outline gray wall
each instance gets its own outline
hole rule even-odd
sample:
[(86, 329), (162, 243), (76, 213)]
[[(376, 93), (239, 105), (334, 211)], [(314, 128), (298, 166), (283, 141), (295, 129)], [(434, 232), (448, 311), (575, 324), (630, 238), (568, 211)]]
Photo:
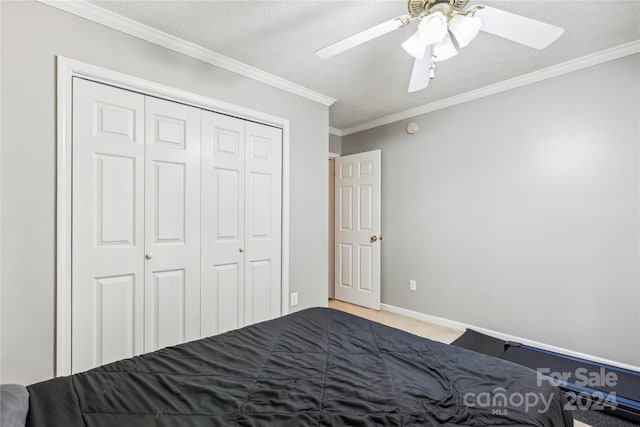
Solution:
[(291, 124), (291, 184), (290, 275), (291, 291), (299, 291), (299, 309), (327, 304), (327, 193), (328, 108), (316, 103), (179, 54), (39, 3), (27, 2), (1, 2), (2, 117), (1, 190), (2, 222), (1, 357), (0, 382), (30, 383), (54, 376), (55, 284), (55, 118), (55, 55), (61, 55), (242, 106), (289, 119)]
[(332, 153), (337, 154), (341, 154), (342, 152), (342, 137), (336, 135), (330, 134), (329, 135), (329, 152)]
[[(382, 256), (382, 299), (385, 303), (640, 366), (639, 194), (640, 90), (640, 56), (635, 55), (415, 118), (421, 128), (412, 136), (403, 131), (408, 120), (343, 137), (343, 154), (382, 149), (382, 226), (385, 237)], [(417, 292), (409, 291), (408, 280), (417, 279)]]

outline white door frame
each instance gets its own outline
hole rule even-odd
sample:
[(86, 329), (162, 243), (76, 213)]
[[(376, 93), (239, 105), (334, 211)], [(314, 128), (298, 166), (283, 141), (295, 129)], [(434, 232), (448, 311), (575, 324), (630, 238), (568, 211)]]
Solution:
[(281, 128), (283, 133), (282, 170), (282, 246), (281, 315), (289, 314), (289, 241), (290, 167), (289, 163), (290, 129), (289, 120), (149, 81), (57, 55), (57, 136), (56, 209), (56, 359), (56, 376), (62, 376), (71, 374), (71, 229), (72, 198), (71, 174), (72, 114), (72, 78), (77, 77), (201, 108)]
[[(335, 197), (334, 193), (335, 189), (335, 170), (329, 172), (334, 174), (329, 178), (329, 192), (330, 196), (329, 201), (329, 249), (328, 253), (329, 257), (329, 272), (328, 291), (329, 299), (333, 299), (335, 295), (334, 294), (335, 268), (334, 264), (335, 260), (334, 251), (335, 253), (335, 246), (334, 242), (335, 238)], [(330, 161), (334, 160), (340, 156), (338, 153), (329, 152), (328, 157)]]

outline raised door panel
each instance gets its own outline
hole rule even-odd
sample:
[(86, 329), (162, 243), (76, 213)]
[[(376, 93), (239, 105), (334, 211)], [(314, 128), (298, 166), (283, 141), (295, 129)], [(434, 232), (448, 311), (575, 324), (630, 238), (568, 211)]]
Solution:
[[(124, 105), (116, 98), (123, 92), (117, 89), (104, 86), (100, 91), (108, 95), (95, 101), (93, 105), (94, 116), (93, 125), (93, 133), (96, 139), (105, 141), (109, 143), (118, 142), (131, 143), (141, 143), (139, 136), (141, 129), (139, 122), (143, 113), (135, 106)], [(98, 83), (86, 82), (85, 84), (94, 85)], [(112, 95), (107, 93), (112, 91)], [(114, 94), (118, 91), (120, 94)]]
[(80, 372), (108, 362), (143, 352), (144, 279), (143, 275), (144, 237), (144, 120), (144, 96), (82, 79), (73, 78), (72, 154), (72, 218), (72, 336), (72, 373)]
[(95, 155), (95, 180), (96, 246), (103, 246), (134, 246), (136, 242), (136, 157), (120, 156), (100, 153)]
[(145, 236), (146, 240), (145, 267), (145, 351), (152, 351), (162, 347), (200, 338), (201, 333), (200, 232), (200, 192), (201, 110), (181, 104), (145, 96), (146, 111), (145, 116)]
[(241, 230), (241, 218), (239, 214), (241, 210), (241, 172), (237, 170), (232, 170), (220, 168), (215, 168), (214, 172), (217, 183), (213, 196), (217, 205), (215, 221), (213, 224), (213, 236), (211, 236), (213, 242), (240, 242)]
[(245, 325), (277, 317), (281, 314), (281, 238), (282, 168), (282, 130), (268, 126), (247, 122), (246, 130), (245, 193), (244, 197), (245, 203)]
[(267, 239), (272, 238), (273, 231), (271, 217), (273, 213), (272, 205), (274, 204), (272, 191), (273, 189), (271, 174), (259, 173), (250, 173), (248, 189), (250, 201), (249, 205), (251, 209), (248, 212), (250, 217), (248, 238), (252, 240)]
[(272, 282), (272, 264), (271, 260), (260, 260), (258, 261), (251, 261), (247, 267), (247, 277), (245, 289), (245, 324), (251, 324), (256, 323), (271, 319), (275, 310), (280, 308), (271, 306), (276, 302), (271, 299), (272, 289), (274, 285)]
[(338, 205), (339, 221), (338, 220), (340, 230), (353, 230), (353, 187), (350, 185), (344, 185), (339, 188), (339, 195), (340, 197)]
[(96, 278), (94, 282), (94, 304), (95, 309), (93, 322), (94, 340), (94, 357), (93, 364), (97, 366), (133, 356), (135, 352), (135, 331), (136, 327), (134, 318), (135, 308), (135, 275), (130, 275), (101, 278)]
[(372, 292), (372, 266), (372, 248), (371, 244), (367, 245), (360, 245), (358, 249), (359, 250), (358, 257), (359, 268), (358, 281), (358, 290), (362, 292)]
[(373, 186), (369, 184), (358, 185), (358, 213), (359, 211), (358, 220), (358, 230), (371, 233), (373, 230), (372, 219), (372, 198)]
[(154, 348), (162, 348), (168, 346), (179, 344), (185, 341), (185, 314), (187, 310), (185, 306), (185, 269), (162, 271), (153, 272), (153, 283), (146, 285), (150, 287), (151, 297), (151, 303), (148, 309), (152, 311), (152, 315), (149, 316), (150, 322), (147, 329), (151, 334), (150, 338)]
[(154, 133), (151, 143), (154, 146), (160, 146), (166, 148), (180, 150), (186, 150), (186, 145), (187, 123), (184, 116), (175, 117), (163, 115), (162, 113), (156, 112), (151, 119)]
[(244, 326), (244, 279), (245, 201), (244, 195), (245, 179), (244, 171), (245, 155), (245, 121), (236, 118), (205, 111), (203, 115), (202, 132), (201, 184), (202, 188), (202, 243), (201, 264), (202, 286), (202, 336), (208, 336)]
[(352, 288), (353, 284), (353, 245), (348, 243), (341, 243), (339, 247), (339, 258), (340, 262), (338, 264), (339, 269), (338, 272), (339, 278), (338, 282), (340, 287), (347, 288)]
[(186, 163), (181, 163), (153, 161), (154, 170), (152, 186), (154, 191), (152, 202), (154, 206), (154, 226), (150, 228), (153, 234), (152, 240), (154, 244), (184, 244), (186, 227), (185, 218), (187, 190), (185, 176)]
[(202, 302), (214, 308), (207, 324), (203, 326), (203, 330), (210, 335), (222, 333), (238, 328), (242, 326), (243, 311), (242, 296), (240, 293), (241, 285), (240, 281), (243, 276), (240, 264), (225, 264), (223, 265), (215, 265), (212, 270), (211, 299)]

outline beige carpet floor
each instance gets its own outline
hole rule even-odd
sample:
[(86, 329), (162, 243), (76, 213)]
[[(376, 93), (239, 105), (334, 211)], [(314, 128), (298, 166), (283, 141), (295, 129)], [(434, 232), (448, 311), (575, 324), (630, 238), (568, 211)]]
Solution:
[[(336, 300), (329, 300), (329, 307), (335, 309), (339, 310), (380, 323), (420, 336), (433, 340), (449, 344), (461, 335), (464, 331), (444, 327), (424, 322), (405, 316), (384, 311), (378, 311), (351, 304)], [(578, 421), (574, 421), (574, 427), (590, 427), (589, 425)]]

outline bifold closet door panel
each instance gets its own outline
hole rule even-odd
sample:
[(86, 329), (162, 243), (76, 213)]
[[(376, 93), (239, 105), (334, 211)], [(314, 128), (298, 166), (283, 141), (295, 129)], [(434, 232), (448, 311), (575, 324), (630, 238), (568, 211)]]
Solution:
[(120, 359), (143, 353), (144, 267), (144, 96), (108, 86), (73, 78), (72, 205), (72, 374)]
[(202, 286), (202, 335), (209, 336), (244, 326), (244, 240), (245, 236), (244, 209), (244, 192), (245, 124), (243, 120), (203, 110), (201, 177), (202, 175), (202, 246), (201, 270)]
[(252, 122), (246, 122), (245, 187), (245, 310), (245, 326), (280, 316), (281, 312), (281, 239), (282, 171), (282, 130), (277, 128)]
[(145, 215), (146, 241), (144, 266), (145, 270), (145, 352), (200, 338), (200, 154), (201, 110), (180, 104), (147, 96), (145, 118)]

